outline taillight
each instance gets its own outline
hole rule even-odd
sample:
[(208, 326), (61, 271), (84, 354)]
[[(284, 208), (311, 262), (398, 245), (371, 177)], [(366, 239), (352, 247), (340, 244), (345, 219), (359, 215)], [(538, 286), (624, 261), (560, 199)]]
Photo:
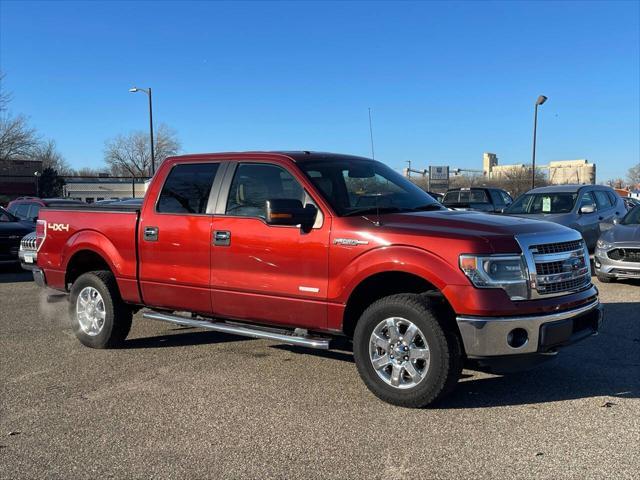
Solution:
[(46, 236), (46, 221), (44, 220), (37, 220), (36, 225), (36, 250), (40, 250), (39, 249), (44, 240)]

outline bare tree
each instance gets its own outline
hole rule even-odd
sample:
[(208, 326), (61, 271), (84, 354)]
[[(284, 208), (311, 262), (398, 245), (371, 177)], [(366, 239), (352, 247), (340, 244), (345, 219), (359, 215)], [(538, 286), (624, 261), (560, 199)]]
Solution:
[(4, 87), (4, 82), (5, 74), (0, 71), (0, 114), (8, 109), (8, 105), (10, 102), (12, 97), (11, 93), (6, 91)]
[(629, 182), (632, 186), (635, 186), (640, 185), (640, 162), (628, 169), (627, 178)]
[(42, 161), (43, 169), (50, 168), (58, 173), (58, 175), (65, 176), (73, 174), (73, 170), (57, 149), (55, 141), (50, 140), (39, 143), (34, 148), (30, 156), (33, 159)]
[(20, 115), (16, 117), (4, 116), (0, 116), (0, 159), (5, 159), (28, 158), (38, 144), (39, 140), (35, 129), (28, 126), (26, 117)]
[[(148, 133), (137, 131), (124, 135), (119, 135), (105, 143), (104, 157), (107, 165), (110, 169), (112, 174), (139, 177), (151, 176), (151, 159)], [(157, 169), (167, 157), (177, 154), (180, 149), (180, 143), (174, 130), (165, 125), (160, 125), (154, 134), (155, 140), (154, 151)]]

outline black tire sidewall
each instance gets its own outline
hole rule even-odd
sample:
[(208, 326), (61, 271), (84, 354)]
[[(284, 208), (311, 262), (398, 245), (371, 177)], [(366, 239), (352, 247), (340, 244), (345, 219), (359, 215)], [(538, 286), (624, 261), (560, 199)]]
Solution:
[[(403, 302), (401, 298), (392, 298), (381, 304), (373, 304), (363, 315), (357, 325), (354, 334), (354, 356), (358, 370), (365, 383), (375, 395), (383, 400), (396, 405), (410, 407), (422, 407), (435, 401), (443, 390), (448, 375), (451, 368), (449, 357), (453, 354), (450, 350), (445, 333), (437, 320), (426, 305), (422, 304), (420, 308), (415, 308), (420, 302), (409, 304)], [(402, 317), (414, 323), (421, 330), (430, 352), (430, 362), (426, 377), (415, 387), (408, 389), (398, 389), (387, 384), (379, 377), (370, 360), (369, 349), (370, 336), (376, 326), (382, 321), (391, 317)]]
[[(111, 291), (99, 276), (93, 273), (86, 273), (77, 278), (71, 289), (69, 299), (69, 312), (74, 333), (80, 342), (85, 345), (94, 348), (104, 348), (109, 344), (114, 328), (115, 310), (114, 299)], [(103, 327), (98, 335), (91, 336), (82, 331), (80, 327), (76, 312), (76, 307), (78, 295), (85, 287), (92, 287), (96, 289), (102, 297), (105, 308), (105, 319)]]

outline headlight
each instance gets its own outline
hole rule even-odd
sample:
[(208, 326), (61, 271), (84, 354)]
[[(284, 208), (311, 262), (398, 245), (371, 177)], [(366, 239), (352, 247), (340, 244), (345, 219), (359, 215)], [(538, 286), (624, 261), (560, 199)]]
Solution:
[(609, 249), (613, 247), (613, 244), (607, 242), (601, 239), (600, 238), (597, 242), (597, 247), (601, 249)]
[(459, 260), (460, 268), (471, 281), (476, 288), (500, 288), (504, 290), (512, 300), (524, 300), (528, 298), (528, 283), (527, 272), (521, 255), (460, 255)]

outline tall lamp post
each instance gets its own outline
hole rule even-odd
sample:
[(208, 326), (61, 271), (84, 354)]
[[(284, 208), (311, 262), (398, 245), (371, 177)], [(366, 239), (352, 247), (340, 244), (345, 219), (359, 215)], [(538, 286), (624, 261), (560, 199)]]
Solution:
[(536, 172), (535, 168), (536, 154), (536, 144), (537, 122), (538, 106), (539, 106), (545, 103), (548, 97), (541, 95), (537, 99), (535, 105), (534, 119), (533, 140), (532, 166), (532, 184), (531, 189), (535, 188), (535, 180)]
[(149, 108), (149, 115), (150, 135), (151, 157), (151, 175), (153, 176), (155, 172), (155, 162), (154, 145), (153, 128), (152, 105), (152, 91), (150, 87), (146, 89), (142, 88), (134, 87), (128, 90), (131, 93), (144, 92), (148, 96)]

